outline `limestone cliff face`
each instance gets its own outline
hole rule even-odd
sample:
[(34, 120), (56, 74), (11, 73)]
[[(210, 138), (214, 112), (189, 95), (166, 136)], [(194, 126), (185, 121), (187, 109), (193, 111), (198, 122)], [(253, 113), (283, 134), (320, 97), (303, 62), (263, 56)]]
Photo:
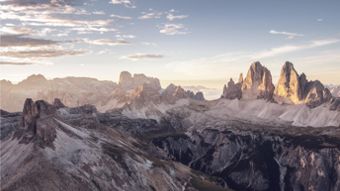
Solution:
[(221, 96), (222, 98), (231, 99), (241, 99), (242, 95), (242, 93), (241, 89), (242, 83), (239, 82), (235, 84), (233, 80), (231, 78), (229, 82), (228, 81), (228, 86), (224, 85), (223, 92), (222, 96)]
[[(22, 126), (25, 131), (25, 137), (29, 139), (32, 138), (37, 138), (41, 140), (47, 144), (52, 143), (56, 136), (56, 132), (55, 128), (50, 122), (50, 121), (45, 120), (47, 116), (53, 115), (56, 112), (57, 108), (53, 105), (50, 104), (43, 100), (39, 100), (34, 102), (32, 99), (29, 98), (25, 100), (22, 117)], [(60, 101), (59, 105), (60, 104), (64, 105)]]
[(119, 80), (119, 86), (124, 89), (126, 90), (130, 89), (134, 89), (144, 84), (148, 84), (154, 88), (160, 90), (161, 88), (160, 82), (159, 79), (145, 76), (144, 74), (135, 74), (132, 76), (129, 72), (125, 71), (124, 71), (122, 72), (121, 72)]
[(288, 62), (286, 62), (282, 67), (278, 83), (275, 90), (275, 95), (285, 98), (287, 98), (294, 103), (300, 103), (302, 96), (303, 91), (301, 87), (305, 87), (306, 82), (307, 83), (306, 77), (303, 73), (300, 77), (294, 67), (292, 63)]
[(243, 98), (249, 99), (256, 98), (272, 99), (273, 93), (275, 88), (272, 82), (272, 77), (270, 72), (266, 67), (262, 66), (260, 62), (254, 62), (251, 66), (247, 73), (247, 75), (244, 80), (241, 87)]
[(161, 94), (161, 101), (164, 103), (168, 103), (172, 104), (176, 102), (177, 100), (182, 99), (189, 98), (197, 100), (204, 100), (204, 97), (202, 92), (197, 92), (196, 94), (193, 92), (189, 90), (184, 90), (181, 86), (177, 86), (173, 84), (170, 84)]
[(297, 104), (300, 104), (304, 103), (312, 107), (315, 107), (321, 104), (330, 100), (332, 96), (329, 90), (323, 86), (323, 84), (319, 80), (313, 81), (308, 81), (306, 75), (303, 73), (299, 75), (291, 62), (286, 62), (282, 67), (278, 83), (275, 90), (275, 94), (277, 102), (285, 102)]

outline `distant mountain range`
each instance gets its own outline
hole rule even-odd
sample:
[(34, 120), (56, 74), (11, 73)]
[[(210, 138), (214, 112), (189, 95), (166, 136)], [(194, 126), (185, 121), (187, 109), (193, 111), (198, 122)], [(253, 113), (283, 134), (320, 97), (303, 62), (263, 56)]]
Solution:
[[(12, 112), (21, 110), (26, 98), (41, 99), (52, 103), (56, 97), (66, 105), (72, 107), (88, 104), (93, 105), (101, 112), (118, 109), (122, 109), (125, 115), (135, 118), (141, 117), (159, 119), (160, 114), (175, 106), (188, 104), (192, 100), (200, 101), (207, 104), (218, 102), (226, 108), (210, 108), (218, 113), (226, 113), (226, 109), (233, 112), (227, 114), (244, 119), (256, 118), (261, 119), (291, 121), (294, 125), (309, 126), (315, 126), (336, 125), (340, 122), (337, 118), (338, 114), (328, 113), (334, 111), (340, 111), (340, 98), (336, 98), (339, 88), (334, 86), (327, 88), (319, 81), (308, 81), (304, 73), (298, 74), (292, 63), (287, 62), (283, 65), (279, 79), (275, 87), (272, 81), (271, 72), (259, 62), (253, 62), (244, 78), (242, 74), (236, 84), (232, 79), (225, 85), (220, 99), (213, 101), (206, 101), (202, 92), (208, 90), (200, 86), (182, 87), (171, 84), (163, 90), (158, 79), (140, 74), (133, 75), (126, 71), (121, 72), (118, 84), (111, 81), (101, 81), (92, 78), (78, 77), (57, 78), (50, 80), (41, 75), (33, 75), (17, 84), (4, 80), (0, 81), (1, 89), (1, 109)], [(321, 111), (325, 115), (318, 115)]]
[(193, 91), (183, 89), (182, 87), (171, 84), (163, 90), (160, 85), (159, 79), (145, 76), (144, 74), (136, 74), (132, 76), (129, 72), (124, 71), (120, 73), (120, 78), (118, 84), (111, 81), (101, 81), (93, 78), (79, 77), (56, 78), (48, 81), (43, 75), (32, 75), (17, 84), (13, 84), (9, 81), (5, 80), (0, 80), (1, 108), (8, 111), (20, 111), (26, 98), (32, 98), (37, 100), (42, 99), (51, 102), (56, 98), (58, 98), (65, 104), (69, 106), (80, 106), (86, 104), (91, 104), (96, 106), (101, 111), (123, 107), (124, 105), (133, 103), (137, 105), (144, 104), (151, 102), (156, 104), (165, 103), (173, 103), (182, 98), (189, 98), (201, 100), (204, 100), (203, 93), (199, 92), (194, 93)]

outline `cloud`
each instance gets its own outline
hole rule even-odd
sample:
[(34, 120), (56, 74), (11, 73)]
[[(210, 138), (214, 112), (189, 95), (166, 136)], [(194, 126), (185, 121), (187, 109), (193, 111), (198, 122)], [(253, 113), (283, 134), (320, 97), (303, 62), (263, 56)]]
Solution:
[(109, 39), (98, 39), (94, 40), (84, 39), (81, 41), (88, 44), (96, 45), (100, 45), (113, 46), (128, 45), (131, 44), (127, 41), (122, 39), (115, 40)]
[(1, 51), (2, 56), (12, 57), (19, 58), (33, 58), (52, 57), (56, 57), (70, 55), (77, 55), (85, 53), (83, 52), (85, 51), (75, 50), (49, 49), (47, 50), (36, 50), (18, 51)]
[(22, 35), (2, 35), (1, 37), (1, 41), (0, 46), (3, 47), (22, 46), (35, 46), (50, 45), (57, 44), (60, 42), (52, 40), (41, 39), (26, 37)]
[(130, 20), (133, 18), (128, 16), (124, 16), (113, 14), (111, 14), (110, 17), (118, 19), (126, 20)]
[(2, 33), (1, 35), (7, 34), (22, 35), (26, 34), (30, 34), (34, 33), (34, 30), (28, 27), (23, 27), (7, 26), (4, 26), (0, 27), (0, 32)]
[(322, 18), (318, 18), (317, 21), (319, 22), (323, 22), (323, 19)]
[[(212, 68), (226, 68), (230, 74), (239, 72), (239, 66), (242, 65), (246, 66), (249, 63), (254, 61), (273, 57), (279, 55), (285, 55), (290, 53), (304, 50), (309, 49), (322, 47), (332, 45), (336, 43), (340, 43), (340, 39), (324, 39), (322, 40), (315, 40), (304, 43), (303, 44), (285, 45), (274, 47), (268, 50), (264, 50), (256, 52), (250, 51), (234, 52), (230, 52), (213, 56), (197, 58), (196, 59), (182, 60), (174, 61), (166, 64), (164, 69), (172, 70), (179, 75), (183, 75), (190, 76), (194, 78), (205, 76), (208, 78), (218, 76), (223, 76), (226, 74), (226, 70), (212, 70)], [(315, 62), (319, 63), (328, 62), (338, 62), (339, 56), (335, 56), (337, 51), (329, 52), (323, 54), (320, 52), (318, 58), (314, 57), (307, 60), (299, 59), (297, 60), (304, 60), (304, 63), (311, 63)]]
[(159, 32), (166, 35), (184, 35), (188, 33), (186, 30), (187, 30), (184, 26), (183, 24), (164, 24), (164, 25), (160, 27), (160, 31)]
[(126, 56), (122, 56), (121, 59), (125, 59), (133, 61), (136, 61), (144, 59), (159, 59), (164, 57), (164, 55), (158, 54), (151, 54), (141, 53), (137, 53), (135, 54), (128, 55)]
[(0, 61), (0, 65), (30, 65), (34, 63), (28, 62), (19, 62), (5, 61)]
[(129, 8), (136, 8), (136, 7), (132, 1), (130, 0), (111, 0), (111, 3), (114, 5), (122, 5)]
[(325, 39), (321, 40), (315, 40), (305, 44), (295, 45), (285, 45), (273, 48), (269, 50), (264, 51), (254, 54), (253, 58), (255, 58), (260, 59), (258, 58), (272, 57), (278, 55), (292, 52), (307, 49), (313, 48), (320, 47), (333, 44), (340, 42), (340, 39)]
[(72, 31), (77, 31), (79, 35), (80, 34), (89, 34), (93, 32), (100, 32), (101, 34), (105, 32), (114, 32), (118, 31), (114, 28), (98, 27), (100, 28), (96, 27), (85, 26), (83, 27), (77, 27), (69, 29)]
[(157, 46), (157, 43), (151, 42), (141, 42), (142, 45), (149, 46)]
[(74, 17), (69, 18), (65, 17), (60, 17), (60, 15), (69, 14), (75, 15), (82, 14), (90, 14), (84, 10), (80, 11), (72, 6), (66, 5), (61, 6), (61, 5), (56, 6), (56, 5), (51, 3), (49, 4), (25, 4), (20, 3), (16, 4), (10, 3), (9, 4), (1, 5), (0, 10), (3, 13), (0, 15), (0, 19), (4, 20), (8, 19), (13, 20), (17, 20), (25, 23), (22, 24), (36, 26), (42, 26), (65, 27), (87, 27), (91, 28), (106, 27), (113, 21), (109, 19), (100, 20), (100, 19), (95, 20), (89, 19), (77, 19)]
[(137, 37), (134, 35), (123, 35), (125, 34), (121, 35), (123, 34), (119, 34), (115, 35), (117, 37), (115, 38), (122, 39), (133, 39)]
[(105, 12), (103, 11), (93, 11), (92, 14), (97, 15), (105, 15)]
[(151, 8), (150, 12), (142, 12), (142, 15), (137, 18), (143, 20), (150, 19), (157, 19), (162, 18), (160, 17), (164, 14), (161, 12), (159, 12), (153, 11)]
[(305, 35), (296, 33), (282, 31), (270, 30), (269, 32), (270, 34), (279, 35), (283, 35), (287, 37), (287, 39), (293, 39), (297, 37), (302, 37)]
[(22, 58), (8, 57), (1, 54), (0, 59), (0, 65), (13, 65), (20, 66), (36, 64), (50, 65), (54, 64), (53, 63), (46, 61), (40, 60), (42, 59), (28, 58)]
[(177, 19), (184, 19), (188, 17), (188, 15), (175, 15), (171, 13), (168, 13), (166, 17), (169, 21), (173, 21)]

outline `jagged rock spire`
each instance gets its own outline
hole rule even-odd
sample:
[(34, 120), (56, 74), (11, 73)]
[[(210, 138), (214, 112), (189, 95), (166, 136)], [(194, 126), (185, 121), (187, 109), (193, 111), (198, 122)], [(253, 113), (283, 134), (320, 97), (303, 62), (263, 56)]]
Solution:
[(313, 107), (317, 106), (325, 102), (330, 100), (332, 97), (329, 90), (323, 86), (323, 84), (319, 80), (313, 81), (308, 81), (306, 76), (303, 72), (300, 76), (295, 69), (293, 63), (286, 61), (281, 70), (280, 76), (275, 90), (275, 95), (277, 100), (281, 102), (287, 102), (287, 101), (292, 103), (297, 104), (305, 103), (310, 106)]
[(268, 100), (272, 99), (273, 93), (275, 88), (272, 82), (272, 77), (270, 71), (265, 67), (261, 65), (261, 63), (257, 61), (252, 64), (247, 73), (247, 75), (244, 80), (242, 84), (242, 93), (244, 98), (261, 98), (268, 99)]

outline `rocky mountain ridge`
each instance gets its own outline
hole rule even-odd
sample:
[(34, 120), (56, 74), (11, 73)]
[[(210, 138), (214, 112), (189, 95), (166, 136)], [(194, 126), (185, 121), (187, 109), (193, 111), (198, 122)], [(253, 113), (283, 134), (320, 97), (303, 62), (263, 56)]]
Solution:
[(235, 84), (232, 79), (228, 82), (228, 86), (225, 86), (221, 97), (229, 99), (255, 99), (264, 99), (278, 103), (299, 104), (305, 104), (313, 108), (327, 102), (334, 102), (336, 98), (333, 98), (331, 92), (319, 81), (308, 81), (306, 76), (303, 72), (300, 76), (295, 69), (292, 63), (287, 61), (282, 68), (278, 82), (276, 86), (273, 85), (270, 71), (259, 62), (254, 62), (249, 69), (246, 78), (244, 79), (240, 76), (239, 82)]
[(19, 111), (27, 96), (36, 99), (43, 99), (52, 102), (56, 98), (60, 99), (64, 104), (71, 106), (78, 106), (86, 104), (91, 104), (96, 106), (101, 111), (109, 110), (122, 107), (128, 104), (139, 106), (151, 103), (156, 104), (172, 104), (179, 99), (189, 98), (190, 99), (204, 100), (203, 92), (194, 92), (189, 90), (185, 90), (181, 87), (173, 84), (169, 85), (166, 89), (162, 89), (160, 83), (159, 79), (145, 76), (144, 74), (137, 74), (131, 75), (129, 72), (123, 71), (120, 75), (118, 84), (110, 81), (102, 81), (92, 78), (76, 77), (56, 78), (48, 81), (43, 75), (33, 75), (17, 84), (13, 84), (9, 81), (3, 80), (0, 81), (1, 108), (10, 111)]

